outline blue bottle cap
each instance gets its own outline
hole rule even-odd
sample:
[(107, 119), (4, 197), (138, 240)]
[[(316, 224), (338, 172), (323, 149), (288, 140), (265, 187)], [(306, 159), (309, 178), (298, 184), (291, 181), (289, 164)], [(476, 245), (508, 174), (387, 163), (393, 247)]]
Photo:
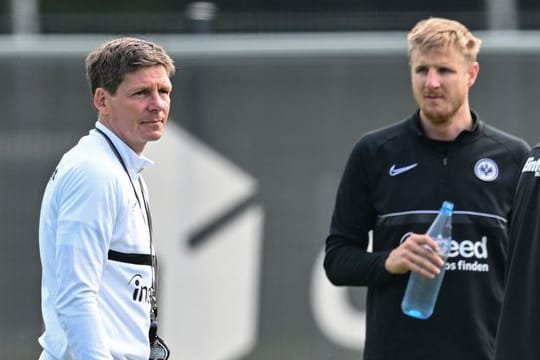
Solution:
[(454, 204), (453, 203), (448, 201), (444, 201), (441, 208), (441, 212), (448, 215), (452, 213), (454, 206)]

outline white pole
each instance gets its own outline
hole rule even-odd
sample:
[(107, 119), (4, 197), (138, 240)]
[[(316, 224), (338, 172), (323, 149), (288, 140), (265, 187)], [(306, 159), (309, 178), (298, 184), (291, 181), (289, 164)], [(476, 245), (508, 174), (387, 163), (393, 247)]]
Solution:
[(12, 29), (13, 34), (35, 34), (40, 31), (39, 20), (38, 0), (11, 0), (11, 7)]
[(513, 30), (518, 28), (518, 11), (517, 0), (486, 0), (486, 8), (488, 23), (488, 29), (493, 30)]

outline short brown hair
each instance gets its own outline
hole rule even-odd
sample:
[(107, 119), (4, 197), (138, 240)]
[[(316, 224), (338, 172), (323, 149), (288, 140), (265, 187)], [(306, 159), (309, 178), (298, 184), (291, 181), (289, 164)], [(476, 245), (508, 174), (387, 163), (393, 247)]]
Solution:
[(173, 61), (161, 46), (145, 40), (129, 37), (125, 37), (116, 39), (106, 42), (88, 54), (85, 61), (86, 67), (86, 75), (90, 84), (92, 95), (98, 87), (102, 87), (110, 93), (114, 94), (127, 73), (135, 71), (142, 67), (149, 66), (162, 65), (165, 69), (169, 77), (174, 76), (175, 68)]
[(477, 56), (481, 44), (481, 40), (473, 35), (464, 25), (456, 21), (443, 18), (432, 17), (418, 22), (409, 33), (407, 38), (408, 42), (408, 53), (410, 57), (413, 50), (417, 49), (424, 50), (436, 49), (440, 48), (443, 49), (453, 47), (462, 53), (467, 60), (472, 62), (476, 61)]

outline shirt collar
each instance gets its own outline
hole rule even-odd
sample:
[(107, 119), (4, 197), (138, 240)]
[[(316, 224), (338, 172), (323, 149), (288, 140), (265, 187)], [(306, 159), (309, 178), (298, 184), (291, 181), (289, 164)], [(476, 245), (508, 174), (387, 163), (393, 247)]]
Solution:
[[(482, 120), (481, 120), (476, 112), (471, 110), (471, 114), (473, 122), (471, 129), (466, 129), (461, 132), (456, 139), (457, 140), (464, 137), (467, 138), (473, 136), (477, 134), (482, 130), (483, 124)], [(420, 110), (418, 110), (412, 115), (413, 122), (412, 122), (414, 130), (417, 134), (428, 139), (425, 134), (420, 118)]]
[(112, 131), (99, 121), (97, 121), (95, 126), (106, 134), (112, 142), (118, 151), (124, 162), (131, 178), (136, 180), (139, 173), (145, 168), (154, 164), (154, 162), (148, 158), (143, 155), (138, 155), (121, 139)]

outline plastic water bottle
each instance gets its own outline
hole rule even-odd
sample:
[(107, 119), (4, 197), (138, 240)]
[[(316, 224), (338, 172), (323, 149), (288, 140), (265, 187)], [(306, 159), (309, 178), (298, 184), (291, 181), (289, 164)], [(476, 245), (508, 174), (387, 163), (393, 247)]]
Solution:
[[(401, 304), (403, 312), (407, 315), (420, 319), (427, 319), (432, 315), (445, 272), (445, 265), (443, 264), (440, 273), (433, 279), (423, 276), (415, 272), (411, 272), (405, 293)], [(426, 233), (438, 243), (439, 253), (442, 259), (446, 262), (450, 248), (451, 238), (451, 226), (453, 207), (453, 202), (444, 201), (438, 215)]]

